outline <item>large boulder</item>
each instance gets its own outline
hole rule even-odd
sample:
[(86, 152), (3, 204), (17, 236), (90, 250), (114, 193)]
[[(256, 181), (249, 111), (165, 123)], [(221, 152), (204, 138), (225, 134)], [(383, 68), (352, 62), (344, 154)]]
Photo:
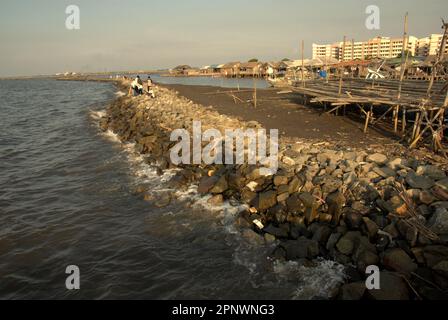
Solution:
[(265, 243), (264, 238), (264, 237), (250, 229), (244, 229), (242, 232), (242, 237), (249, 243), (255, 246), (260, 246), (264, 244)]
[(440, 180), (446, 178), (446, 175), (444, 171), (438, 167), (433, 165), (428, 165), (424, 166), (419, 166), (416, 171), (417, 175), (424, 175), (436, 180)]
[(263, 229), (263, 231), (276, 237), (277, 238), (286, 238), (288, 237), (288, 233), (285, 229), (273, 226), (274, 225), (270, 224), (268, 226)]
[(308, 192), (304, 192), (299, 194), (299, 198), (303, 204), (305, 208), (305, 218), (307, 223), (309, 224), (315, 220), (318, 216), (317, 207), (318, 209), (318, 204), (314, 196)]
[(268, 190), (270, 191), (266, 191), (259, 194), (258, 205), (258, 209), (261, 211), (268, 209), (276, 205), (277, 203), (277, 193), (272, 190)]
[(356, 230), (360, 228), (363, 222), (363, 218), (361, 214), (355, 211), (351, 210), (349, 210), (349, 211), (345, 213), (345, 218), (344, 220), (348, 228), (352, 230)]
[(448, 210), (444, 208), (440, 207), (436, 209), (436, 210), (432, 217), (430, 219), (428, 223), (429, 228), (434, 232), (439, 235), (441, 235), (448, 234)]
[(199, 193), (208, 193), (213, 187), (217, 182), (219, 179), (219, 177), (217, 176), (204, 176), (200, 181), (199, 183), (198, 190)]
[(304, 237), (301, 237), (297, 240), (289, 240), (284, 242), (280, 245), (286, 252), (286, 256), (287, 260), (303, 259), (304, 258), (311, 259), (317, 257), (319, 253), (319, 247), (317, 241), (308, 239)]
[(210, 190), (210, 192), (214, 194), (221, 193), (222, 193), (228, 189), (228, 185), (226, 177), (223, 174), (215, 184)]
[(298, 212), (301, 210), (302, 204), (297, 193), (293, 193), (295, 194), (290, 195), (288, 199), (286, 200), (286, 204), (287, 206), (289, 211), (295, 213), (293, 212)]
[(429, 245), (431, 246), (426, 246), (423, 250), (423, 255), (425, 262), (427, 266), (432, 267), (445, 260), (448, 260), (448, 248), (447, 246), (439, 245)]
[(366, 290), (366, 286), (364, 282), (355, 282), (347, 284), (344, 285), (340, 288), (340, 292), (339, 299), (344, 300), (360, 300), (363, 296)]
[(382, 167), (374, 167), (373, 171), (380, 176), (384, 178), (393, 177), (394, 177), (396, 173), (395, 172), (394, 170), (386, 166)]
[(367, 156), (366, 161), (368, 162), (372, 162), (377, 164), (378, 165), (384, 165), (388, 160), (387, 156), (383, 154), (379, 153), (375, 153)]
[(332, 216), (332, 220), (334, 224), (338, 225), (342, 212), (342, 210), (346, 200), (344, 196), (341, 191), (336, 191), (336, 192), (329, 194), (326, 199), (326, 202), (328, 206), (328, 214)]
[(385, 251), (383, 257), (382, 262), (385, 267), (391, 270), (399, 272), (408, 275), (416, 270), (418, 267), (404, 250), (400, 248), (394, 248)]
[(409, 290), (405, 281), (400, 275), (392, 272), (388, 272), (380, 272), (380, 289), (367, 289), (367, 295), (371, 298), (377, 300), (409, 300)]
[(370, 219), (367, 217), (362, 217), (363, 220), (366, 232), (368, 235), (371, 240), (377, 233), (378, 233), (379, 229), (378, 225)]
[(431, 178), (424, 176), (420, 176), (416, 174), (413, 172), (409, 172), (406, 177), (406, 181), (409, 185), (410, 187), (420, 189), (430, 189), (435, 183)]
[(357, 231), (350, 231), (340, 238), (336, 245), (336, 247), (340, 253), (344, 254), (345, 255), (351, 255), (354, 250), (357, 243), (357, 242), (361, 236), (361, 233)]
[(275, 186), (286, 185), (288, 184), (288, 177), (283, 175), (275, 175), (273, 181)]
[(342, 180), (332, 176), (331, 176), (324, 179), (322, 187), (322, 191), (325, 195), (326, 194), (332, 193), (338, 190), (342, 185)]

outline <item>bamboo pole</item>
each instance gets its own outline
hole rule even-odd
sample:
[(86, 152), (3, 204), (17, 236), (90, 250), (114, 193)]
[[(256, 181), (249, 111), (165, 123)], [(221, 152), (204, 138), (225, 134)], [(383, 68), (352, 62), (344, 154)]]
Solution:
[(254, 82), (254, 96), (253, 94), (254, 106), (256, 109), (257, 105), (257, 87), (255, 79), (253, 80)]
[[(342, 83), (343, 71), (343, 67), (341, 66), (339, 71), (340, 71), (339, 88), (340, 89), (338, 91), (340, 96), (342, 93)], [(343, 63), (344, 59), (345, 49), (346, 36), (343, 37), (343, 38), (342, 55), (341, 53), (342, 59), (341, 63)]]
[(402, 137), (405, 133), (406, 127), (406, 114), (407, 110), (405, 109), (408, 109), (404, 106), (403, 105), (402, 116), (402, 127), (401, 131)]
[(366, 118), (364, 129), (364, 133), (367, 133), (368, 126), (371, 116), (372, 118), (373, 107), (371, 104), (370, 109), (367, 113)]
[(302, 65), (301, 69), (302, 83), (302, 87), (305, 87), (304, 70), (304, 40), (302, 40), (301, 45), (301, 59)]
[[(354, 61), (354, 40), (352, 37), (351, 48), (351, 60)], [(352, 79), (354, 78), (354, 74), (353, 69), (352, 67), (351, 70)]]
[[(403, 40), (401, 58), (400, 80), (399, 82), (398, 93), (397, 99), (400, 100), (401, 96), (402, 84), (405, 72), (405, 52), (407, 47), (408, 47), (407, 43), (408, 21), (408, 13), (405, 14), (404, 25)], [(407, 51), (406, 58), (407, 60), (407, 55), (408, 53)]]
[(394, 108), (393, 120), (394, 122), (394, 133), (397, 133), (398, 129), (398, 121), (399, 109), (399, 105), (396, 105)]
[(436, 76), (437, 70), (438, 65), (443, 57), (446, 45), (446, 43), (448, 35), (448, 23), (446, 23), (442, 20), (443, 24), (442, 28), (444, 28), (444, 32), (438, 54), (437, 55), (436, 60), (433, 66), (433, 68), (431, 74), (429, 85), (427, 91), (427, 96), (430, 97), (433, 84)]

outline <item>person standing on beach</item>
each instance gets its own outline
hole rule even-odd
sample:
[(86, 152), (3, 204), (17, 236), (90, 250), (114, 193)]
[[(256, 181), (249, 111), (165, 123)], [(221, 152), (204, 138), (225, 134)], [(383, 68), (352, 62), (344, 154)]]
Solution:
[(148, 74), (147, 85), (147, 93), (153, 98), (155, 98), (154, 90), (152, 90), (153, 84), (153, 82), (150, 76)]

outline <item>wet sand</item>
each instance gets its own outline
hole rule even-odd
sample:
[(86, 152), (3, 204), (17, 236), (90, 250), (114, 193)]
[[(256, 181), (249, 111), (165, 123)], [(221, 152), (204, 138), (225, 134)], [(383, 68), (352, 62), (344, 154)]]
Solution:
[(279, 129), (280, 135), (294, 138), (314, 140), (324, 142), (329, 142), (350, 147), (358, 147), (374, 145), (394, 144), (397, 142), (385, 132), (371, 127), (367, 134), (363, 134), (363, 120), (358, 116), (337, 116), (324, 113), (322, 108), (315, 106), (303, 106), (302, 96), (297, 94), (278, 94), (282, 89), (263, 89), (257, 90), (257, 109), (248, 100), (252, 99), (253, 92), (249, 92), (245, 89), (235, 95), (245, 102), (237, 101), (237, 104), (232, 97), (222, 92), (228, 91), (233, 89), (206, 86), (175, 85), (160, 85), (175, 90), (181, 95), (197, 103), (212, 107), (222, 114), (231, 115), (246, 121), (256, 120), (268, 129)]

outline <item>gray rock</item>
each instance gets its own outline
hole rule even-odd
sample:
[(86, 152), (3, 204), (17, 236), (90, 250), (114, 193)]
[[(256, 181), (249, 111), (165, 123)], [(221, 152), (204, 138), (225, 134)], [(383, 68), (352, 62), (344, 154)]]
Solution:
[(421, 176), (417, 175), (413, 172), (409, 172), (407, 176), (406, 177), (406, 181), (412, 188), (423, 189), (428, 189), (434, 186), (435, 182), (430, 178), (425, 176)]
[(387, 268), (407, 275), (413, 272), (417, 269), (417, 264), (413, 262), (413, 261), (405, 251), (399, 248), (394, 248), (385, 251), (382, 260), (382, 264)]
[(448, 191), (447, 191), (439, 186), (440, 185), (437, 185), (438, 182), (436, 182), (436, 184), (431, 190), (433, 195), (437, 198), (436, 199), (443, 201), (447, 201), (448, 199)]
[(317, 202), (313, 195), (307, 192), (304, 192), (299, 194), (299, 198), (303, 204), (305, 208), (305, 218), (308, 224), (309, 224), (315, 220), (318, 216), (317, 208), (318, 206)]
[(277, 201), (277, 195), (275, 191), (271, 190), (265, 192), (263, 192), (259, 194), (259, 198), (258, 209), (261, 211), (268, 209), (276, 205)]
[(439, 207), (438, 209), (437, 207), (435, 212), (428, 222), (428, 226), (430, 229), (432, 231), (439, 235), (441, 235), (448, 234), (448, 210), (444, 208)]
[(265, 233), (264, 236), (265, 242), (268, 244), (274, 243), (276, 241), (276, 237), (268, 233)]
[(301, 209), (302, 204), (297, 193), (293, 193), (295, 194), (290, 195), (288, 199), (286, 200), (286, 204), (290, 212), (299, 212)]
[(441, 261), (432, 267), (432, 269), (444, 276), (447, 277), (448, 275), (448, 260), (445, 260)]
[(395, 172), (394, 170), (388, 167), (384, 166), (385, 167), (375, 167), (373, 170), (375, 173), (384, 178), (393, 177), (394, 177), (396, 173)]
[(372, 298), (376, 300), (409, 300), (409, 291), (406, 283), (404, 279), (399, 275), (395, 273), (391, 272), (380, 272), (380, 289), (375, 289), (367, 290), (367, 294)]
[(342, 186), (342, 182), (340, 179), (333, 177), (328, 177), (326, 180), (325, 178), (322, 188), (323, 193), (328, 194), (328, 193), (332, 193), (336, 191)]
[(347, 160), (355, 161), (357, 157), (358, 153), (353, 151), (346, 151), (348, 152), (344, 152), (343, 158), (345, 158)]
[(420, 192), (419, 198), (420, 202), (426, 204), (430, 204), (436, 201), (436, 199), (432, 194), (432, 193), (426, 190), (422, 190), (422, 192)]
[(352, 232), (347, 232), (345, 235), (340, 238), (335, 247), (339, 250), (338, 251), (345, 255), (350, 255), (353, 251), (355, 247), (355, 244), (357, 240), (362, 235), (358, 232), (350, 231)]
[(272, 235), (276, 237), (277, 238), (287, 238), (288, 236), (288, 232), (282, 228), (280, 228), (276, 227), (271, 224), (268, 225), (268, 226), (263, 229), (263, 231)]
[(446, 178), (446, 175), (444, 171), (436, 166), (432, 165), (427, 165), (425, 166), (419, 166), (416, 171), (417, 175), (422, 175), (427, 176), (435, 180), (440, 180)]
[(264, 244), (265, 242), (263, 237), (252, 230), (250, 229), (244, 229), (242, 232), (242, 237), (251, 244), (257, 246), (265, 245)]
[(405, 238), (411, 247), (415, 246), (417, 242), (418, 238), (418, 230), (414, 227), (410, 225), (402, 220), (398, 220), (396, 224), (396, 226), (401, 235)]
[(332, 219), (333, 223), (338, 224), (342, 213), (342, 210), (346, 200), (343, 194), (339, 191), (327, 195), (326, 202), (328, 206), (328, 214), (332, 216)]
[(448, 178), (445, 178), (436, 182), (436, 186), (440, 187), (441, 188), (446, 191), (448, 191)]
[(208, 177), (209, 176), (205, 176), (203, 177), (202, 177), (199, 183), (198, 190), (199, 193), (208, 193), (217, 182), (219, 179), (219, 177), (218, 176), (214, 176)]
[(441, 245), (429, 245), (431, 246), (426, 246), (423, 250), (423, 256), (427, 266), (432, 267), (436, 265), (440, 262), (446, 260), (448, 260), (448, 247)]
[(222, 193), (228, 189), (228, 185), (227, 180), (225, 176), (221, 176), (214, 186), (210, 189), (210, 192), (215, 194), (220, 193)]
[(379, 228), (377, 224), (367, 217), (362, 217), (368, 235), (371, 240), (378, 232)]
[(317, 241), (311, 240), (301, 236), (298, 240), (289, 240), (281, 244), (281, 248), (282, 246), (286, 252), (286, 256), (287, 260), (291, 260), (307, 258), (310, 259), (317, 257), (319, 253), (319, 249)]
[(274, 178), (273, 182), (275, 183), (273, 184), (277, 186), (284, 185), (288, 184), (288, 177), (286, 176), (280, 175), (276, 175)]
[(343, 175), (343, 183), (346, 185), (350, 185), (357, 181), (358, 179), (357, 175), (353, 172), (348, 172)]
[(397, 238), (399, 236), (399, 232), (396, 226), (392, 223), (383, 228), (383, 231), (389, 234), (392, 238), (393, 239)]
[(361, 214), (355, 211), (349, 210), (351, 211), (346, 212), (345, 214), (345, 218), (344, 220), (348, 228), (352, 230), (356, 230), (359, 229), (363, 221), (363, 218)]
[(289, 198), (289, 193), (287, 192), (285, 193), (279, 194), (277, 197), (277, 202), (280, 202), (278, 203), (285, 201)]
[(326, 225), (319, 225), (313, 233), (313, 235), (312, 239), (319, 242), (320, 244), (325, 245), (327, 242), (331, 234), (332, 230), (331, 228)]
[(303, 184), (303, 182), (296, 176), (294, 176), (291, 180), (288, 186), (288, 191), (291, 195), (292, 194), (299, 191), (299, 189)]
[(363, 215), (365, 215), (369, 213), (370, 212), (370, 208), (366, 206), (363, 202), (359, 201), (354, 201), (351, 206), (352, 209), (358, 212)]
[(364, 282), (353, 282), (355, 283), (351, 283), (343, 285), (340, 289), (340, 294), (339, 298), (342, 300), (360, 300), (363, 296), (366, 290), (366, 286)]
[(294, 166), (296, 164), (294, 160), (291, 158), (287, 156), (283, 156), (282, 161), (284, 163), (289, 166)]
[(364, 273), (367, 267), (367, 266), (374, 265), (378, 265), (380, 260), (377, 254), (376, 253), (369, 250), (362, 250), (357, 254), (356, 258), (356, 262), (357, 266), (359, 272)]
[(388, 162), (387, 165), (390, 168), (394, 170), (398, 170), (403, 168), (405, 165), (404, 166), (404, 161), (400, 158), (396, 158), (393, 160)]
[(342, 235), (342, 233), (332, 233), (328, 239), (326, 246), (326, 249), (329, 251), (333, 250), (337, 242), (338, 242)]
[(250, 203), (255, 199), (257, 195), (256, 193), (251, 191), (247, 189), (243, 189), (241, 193), (241, 200), (245, 203)]
[(388, 159), (386, 155), (378, 153), (376, 153), (374, 154), (368, 155), (366, 159), (367, 162), (373, 162), (379, 165), (382, 165), (386, 163)]
[(328, 160), (329, 161), (332, 162), (336, 162), (342, 159), (342, 153), (331, 151), (327, 151), (325, 152), (324, 152), (317, 154), (317, 161), (322, 164), (326, 164)]

